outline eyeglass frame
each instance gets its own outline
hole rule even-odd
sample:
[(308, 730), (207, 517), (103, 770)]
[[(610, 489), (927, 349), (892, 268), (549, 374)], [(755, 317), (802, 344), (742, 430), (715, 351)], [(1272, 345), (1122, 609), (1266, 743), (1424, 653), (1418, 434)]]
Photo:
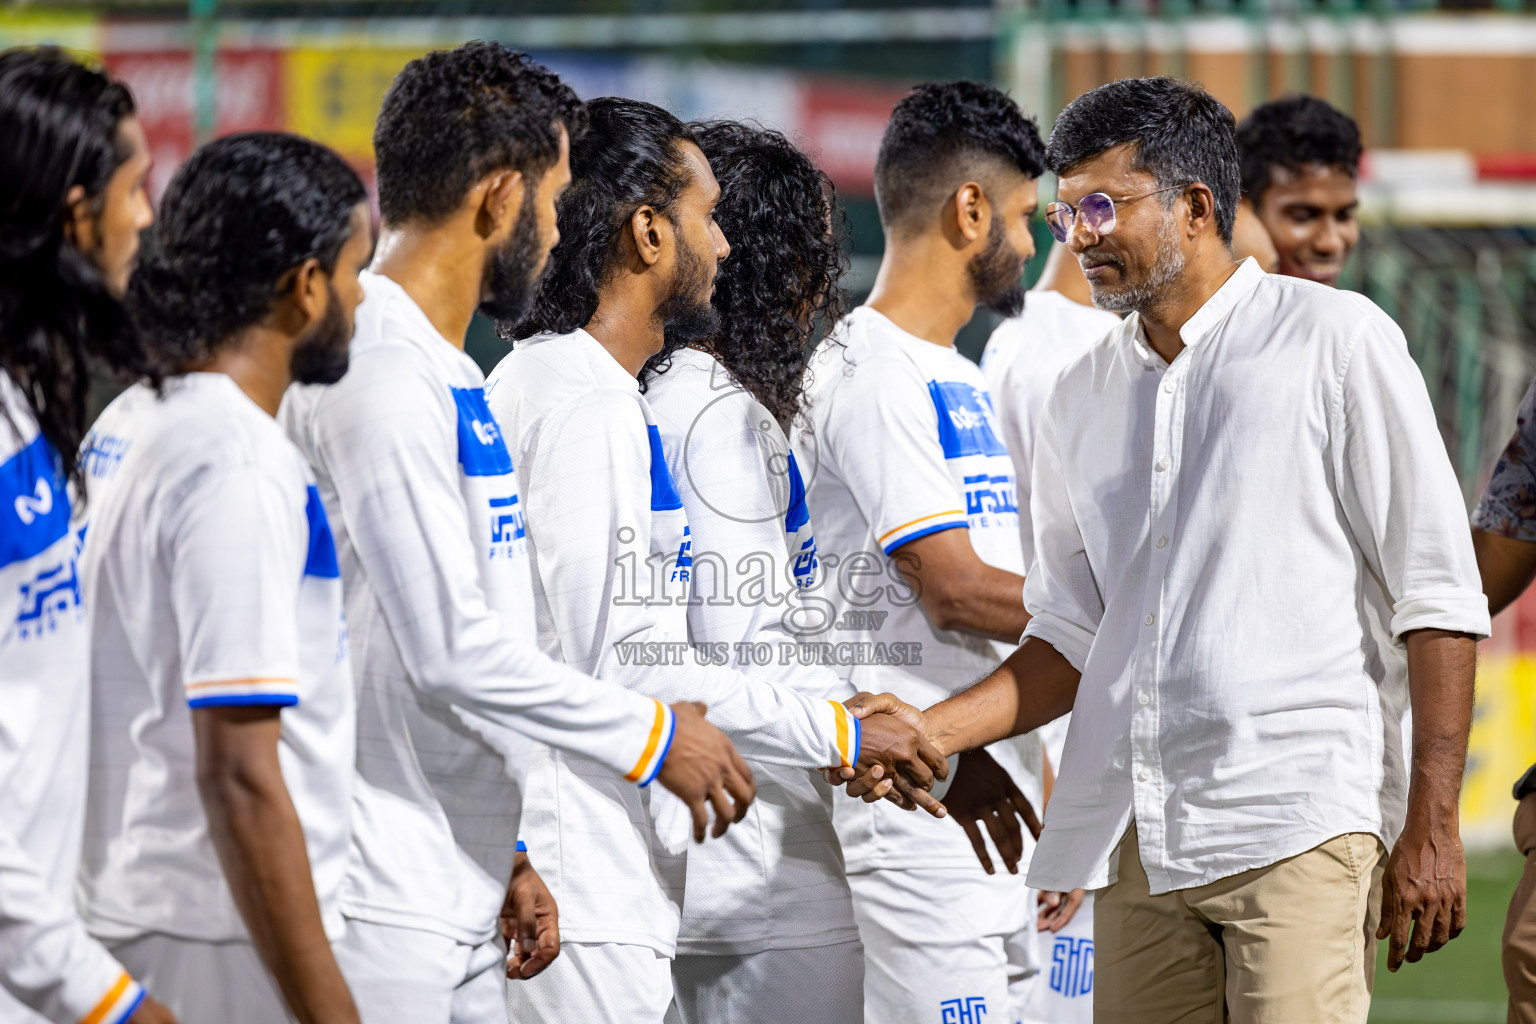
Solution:
[[(1118, 227), (1117, 207), (1121, 204), (1130, 203), (1140, 199), (1165, 192), (1186, 188), (1195, 182), (1191, 182), (1178, 185), (1165, 187), (1138, 194), (1117, 199), (1102, 191), (1088, 194), (1079, 200), (1079, 206), (1058, 199), (1047, 204), (1043, 212), (1050, 234), (1059, 242), (1065, 244), (1080, 216), (1080, 204), (1095, 196), (1103, 196), (1110, 205), (1110, 219), (1108, 225), (1100, 229), (1091, 229), (1100, 237), (1110, 234)], [(1058, 236), (1051, 220), (1052, 209), (1056, 207), (1065, 207), (1071, 215), (1063, 234)]]

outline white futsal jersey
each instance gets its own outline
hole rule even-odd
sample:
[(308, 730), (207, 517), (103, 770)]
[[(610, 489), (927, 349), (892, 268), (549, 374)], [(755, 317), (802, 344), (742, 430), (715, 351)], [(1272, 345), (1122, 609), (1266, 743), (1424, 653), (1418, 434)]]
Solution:
[(119, 1024), (136, 1008), (144, 993), (92, 937), (74, 910), (74, 884), (79, 863), (86, 802), (90, 717), (89, 680), (89, 635), (78, 577), (77, 556), (81, 523), (72, 521), (72, 501), (57, 454), (40, 432), (28, 402), (6, 372), (0, 371), (0, 626), (0, 1020), (9, 1024), (42, 1019), (68, 1024), (84, 1019)]
[(511, 459), (483, 397), (483, 376), (473, 361), (439, 333), (403, 288), (388, 278), (365, 271), (348, 374), (337, 385), (290, 388), (280, 421), (313, 465), (337, 540), (358, 694), (358, 751), (353, 802), (353, 857), (341, 903), (348, 918), (433, 932), (473, 946), (493, 938), (515, 853), (529, 738), (570, 746), (600, 761), (605, 777), (630, 790), (658, 772), (674, 722), (669, 707), (560, 667), (536, 650), (524, 514)]
[[(635, 380), (592, 336), (581, 330), (562, 336), (543, 335), (519, 343), (491, 374), (488, 399), (512, 446), (527, 503), (540, 641), (551, 656), (669, 703), (689, 699), (707, 702), (709, 719), (731, 737), (744, 757), (803, 768), (853, 763), (857, 757), (857, 721), (836, 701), (815, 699), (709, 661), (689, 648), (686, 605), (692, 562), (691, 537), (681, 498), (665, 460), (655, 419)], [(542, 750), (530, 774), (524, 836), (561, 908), (561, 935), (572, 942), (636, 944), (670, 957), (675, 952), (684, 877), (685, 821), (682, 805), (668, 794), (643, 794), (621, 786), (583, 757)]]
[(332, 536), (309, 469), (276, 422), (223, 373), (195, 373), (168, 379), (161, 395), (147, 385), (132, 386), (109, 405), (87, 436), (84, 453), (92, 515), (81, 563), (93, 639), (91, 793), (81, 885), (86, 916), (94, 934), (113, 941), (155, 933), (208, 943), (249, 940), (215, 851), (197, 785), (193, 709), (256, 706), (282, 707), (279, 754), (284, 781), (302, 825), (323, 922), (332, 940), (343, 933), (338, 899), (347, 864), (355, 714), (339, 577)]
[[(815, 354), (808, 372), (807, 413), (794, 431), (794, 444), (816, 516), (818, 546), (829, 577), (823, 591), (835, 608), (834, 620), (824, 634), (855, 689), (873, 692), (889, 691), (921, 709), (953, 695), (993, 669), (1013, 648), (965, 633), (936, 629), (891, 557), (906, 543), (939, 531), (965, 527), (977, 556), (987, 564), (1022, 575), (1015, 476), (1011, 460), (998, 436), (982, 370), (952, 348), (927, 342), (904, 331), (870, 306), (853, 310)], [(976, 866), (977, 857), (963, 831), (951, 822), (901, 811), (886, 802), (839, 801), (834, 807), (849, 871), (910, 866)], [(1037, 807), (1040, 799), (1039, 743), (1033, 735), (987, 747)]]
[[(750, 675), (789, 683), (808, 695), (839, 700), (854, 692), (830, 667), (799, 667), (798, 638), (827, 616), (823, 601), (802, 602), (801, 594), (815, 595), (821, 578), (803, 480), (784, 433), (769, 411), (736, 382), (711, 354), (684, 348), (671, 356), (670, 369), (650, 380), (645, 394), (656, 418), (668, 467), (681, 495), (692, 537), (694, 599), (687, 611), (689, 636), (694, 646), (730, 653), (732, 666)], [(858, 938), (840, 847), (831, 822), (833, 791), (813, 772), (759, 762), (752, 764), (758, 795), (745, 820), (717, 840), (689, 849), (679, 953), (701, 955), (737, 955), (852, 942)], [(768, 645), (772, 655), (770, 667), (735, 656), (739, 644)]]
[(993, 401), (1000, 437), (1013, 460), (1018, 484), (1018, 508), (1025, 567), (1033, 561), (1034, 545), (1029, 503), (1036, 429), (1048, 398), (1062, 372), (1121, 323), (1118, 315), (1076, 302), (1053, 290), (1030, 290), (1022, 313), (999, 324), (988, 340), (980, 363)]

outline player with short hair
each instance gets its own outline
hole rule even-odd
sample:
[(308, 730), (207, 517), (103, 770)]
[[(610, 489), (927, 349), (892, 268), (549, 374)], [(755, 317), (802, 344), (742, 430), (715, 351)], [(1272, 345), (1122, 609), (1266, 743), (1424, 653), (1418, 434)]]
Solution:
[[(803, 479), (783, 429), (801, 410), (804, 368), (817, 330), (836, 322), (844, 302), (838, 283), (846, 264), (833, 183), (779, 132), (732, 120), (689, 126), (722, 189), (715, 216), (734, 253), (719, 269), (713, 303), (720, 323), (712, 335), (691, 339), (669, 337), (640, 378), (691, 532), (694, 600), (687, 608), (688, 639), (696, 646), (736, 650), (739, 643), (768, 644), (777, 652), (802, 640), (824, 640), (828, 615)], [(759, 794), (745, 822), (717, 843), (690, 850), (673, 980), (683, 1024), (759, 1024), (862, 1020), (863, 957), (838, 840), (831, 821), (831, 792), (813, 773), (760, 761), (752, 764)], [(830, 667), (803, 663), (794, 674), (731, 659), (743, 673), (788, 681), (811, 696), (846, 698), (852, 692)], [(765, 588), (765, 600), (741, 600), (755, 585)]]
[[(566, 662), (666, 700), (701, 699), (747, 757), (789, 768), (882, 764), (926, 791), (936, 767), (905, 724), (889, 717), (853, 730), (844, 706), (730, 667), (689, 647), (687, 615), (693, 547), (683, 503), (660, 446), (659, 428), (636, 379), (669, 333), (680, 342), (712, 336), (719, 320), (709, 302), (717, 265), (731, 251), (712, 215), (721, 189), (689, 129), (673, 115), (648, 103), (606, 97), (588, 104), (589, 128), (571, 147), (573, 186), (560, 203), (560, 243), (531, 314), (512, 332), (523, 339), (491, 374), (490, 402), (510, 441), (525, 494), (542, 640)], [(548, 871), (562, 909), (566, 954), (545, 977), (512, 992), (513, 1020), (660, 1022), (673, 998), (669, 961), (675, 953), (683, 891), (684, 847), (675, 841), (675, 803), (612, 784), (586, 757), (543, 752), (531, 773), (525, 831), (530, 844), (558, 851)]]
[(93, 640), (92, 784), (81, 886), (84, 914), (92, 930), (186, 1021), (357, 1021), (356, 1011), (329, 947), (342, 930), (338, 898), (347, 862), (355, 712), (334, 546), (309, 469), (273, 419), (289, 381), (332, 382), (345, 373), (360, 271), (373, 249), (365, 189), (355, 173), (333, 152), (297, 136), (264, 132), (226, 137), (197, 150), (172, 180), (131, 288), (130, 307), (164, 381), (134, 385), (112, 402), (92, 427), (82, 455), (93, 497), (93, 516), (80, 563)]
[[(475, 42), (410, 61), (385, 96), (375, 134), (382, 227), (374, 266), (365, 275), (349, 376), (333, 388), (291, 388), (281, 422), (312, 463), (337, 539), (359, 695), (357, 776), (353, 801), (353, 857), (341, 906), (348, 925), (338, 958), (368, 1024), (478, 1024), (505, 1020), (505, 978), (530, 978), (561, 951), (556, 913), (529, 857), (556, 864), (559, 850), (517, 842), (530, 740), (582, 753), (600, 782), (637, 793), (655, 778), (689, 802), (702, 840), (707, 799), (716, 807), (721, 829), (751, 800), (750, 771), (693, 704), (661, 702), (585, 676), (548, 658), (537, 647), (524, 503), (507, 446), (485, 402), (481, 371), (462, 349), (474, 310), (515, 317), (526, 307), (555, 238), (554, 202), (568, 180), (568, 138), (582, 121), (575, 95), (550, 72), (502, 43)], [(502, 931), (511, 941), (510, 959), (498, 936), (498, 911), (505, 906)]]
[[(1013, 647), (1027, 622), (1015, 476), (981, 369), (954, 349), (954, 337), (979, 305), (1009, 316), (1022, 308), (1022, 267), (1033, 251), (1030, 229), (1044, 149), (1034, 124), (1002, 92), (978, 82), (921, 85), (896, 104), (876, 164), (876, 190), (887, 246), (868, 303), (852, 311), (811, 361), (807, 412), (793, 432), (829, 582), (838, 640), (869, 644), (875, 651), (895, 640), (920, 645), (917, 657), (853, 663), (841, 671), (855, 689), (882, 688), (920, 706), (949, 696), (992, 669)], [(1015, 872), (1027, 846), (1017, 818), (1030, 822), (1041, 795), (1042, 748), (1033, 736), (962, 758), (944, 803), (966, 829), (882, 803), (838, 801), (834, 809), (866, 955), (865, 1016), (873, 1024), (922, 1024), (945, 1017), (1002, 1019), (1011, 1013), (1007, 940), (1033, 922), (1032, 896)], [(1010, 871), (993, 874), (993, 851)]]
[(1345, 261), (1360, 237), (1357, 190), (1362, 144), (1357, 122), (1318, 97), (1292, 96), (1259, 105), (1237, 127), (1243, 196), (1257, 214), (1279, 254), (1279, 273), (1336, 286)]
[(152, 158), (128, 88), (54, 48), (0, 52), (0, 227), (0, 588), (6, 599), (0, 631), (0, 899), (0, 1018), (12, 1022), (42, 1021), (159, 1024), (175, 1019), (90, 935), (75, 913), (74, 896), (86, 803), (90, 718), (88, 629), (76, 571), (84, 508), (78, 448), (84, 434), (90, 356), (119, 374), (135, 375), (149, 368), (121, 301), (151, 209), (144, 186)]

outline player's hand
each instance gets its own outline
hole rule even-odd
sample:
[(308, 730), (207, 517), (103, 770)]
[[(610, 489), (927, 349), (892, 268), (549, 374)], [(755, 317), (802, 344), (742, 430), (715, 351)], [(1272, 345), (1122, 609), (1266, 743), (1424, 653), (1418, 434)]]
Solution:
[(126, 1020), (126, 1024), (178, 1024), (176, 1017), (168, 1008), (151, 997), (146, 995), (140, 1004)]
[(730, 825), (743, 819), (755, 796), (755, 787), (750, 769), (726, 736), (705, 720), (706, 705), (699, 702), (680, 702), (671, 706), (676, 719), (672, 744), (657, 778), (660, 783), (686, 803), (692, 813), (694, 838), (698, 843), (704, 841), (708, 824), (706, 804), (713, 807), (715, 814), (713, 837), (722, 836)]
[(929, 793), (935, 778), (947, 778), (948, 766), (943, 756), (926, 737), (922, 713), (893, 695), (860, 693), (846, 703), (861, 723), (861, 738), (858, 768), (867, 772), (849, 783), (849, 794), (873, 801), (883, 796), (906, 808), (921, 807), (938, 818), (946, 814), (944, 806)]
[(1071, 922), (1082, 905), (1085, 895), (1085, 889), (1075, 889), (1070, 892), (1041, 891), (1038, 896), (1039, 912), (1037, 918), (1037, 931), (1050, 931), (1055, 934)]
[(507, 945), (506, 977), (513, 981), (531, 978), (543, 971), (560, 953), (558, 910), (555, 900), (525, 853), (516, 853), (514, 860), (512, 876), (500, 915), (501, 934)]
[(1408, 823), (1387, 861), (1384, 874), (1381, 921), (1377, 933), (1378, 940), (1390, 938), (1387, 964), (1390, 971), (1396, 972), (1405, 960), (1417, 963), (1425, 953), (1435, 951), (1460, 934), (1466, 924), (1466, 875), (1465, 856), (1454, 814), (1447, 820), (1428, 822), (1411, 814)]
[(1022, 821), (1035, 839), (1039, 837), (1041, 825), (1033, 807), (1005, 770), (983, 748), (960, 753), (955, 779), (945, 794), (945, 804), (954, 818), (964, 829), (986, 873), (993, 875), (995, 871), (979, 826), (985, 827), (1010, 874), (1016, 874), (1024, 853), (1023, 835), (1018, 823)]

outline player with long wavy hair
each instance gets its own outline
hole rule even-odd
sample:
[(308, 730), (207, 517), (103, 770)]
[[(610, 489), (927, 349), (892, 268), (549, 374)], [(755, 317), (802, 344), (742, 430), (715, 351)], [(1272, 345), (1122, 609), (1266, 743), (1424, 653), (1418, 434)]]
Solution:
[[(766, 644), (776, 651), (818, 638), (829, 623), (814, 594), (819, 571), (803, 479), (783, 429), (800, 411), (805, 367), (817, 330), (832, 326), (844, 306), (839, 281), (846, 264), (833, 185), (811, 160), (780, 133), (730, 120), (693, 125), (695, 135), (723, 190), (715, 218), (732, 243), (733, 257), (720, 265), (714, 300), (720, 326), (712, 335), (685, 343), (671, 337), (641, 375), (692, 532), (696, 594), (733, 597), (760, 583), (773, 600), (702, 600), (688, 606), (689, 640), (704, 651)], [(677, 1003), (685, 1022), (859, 1021), (862, 1017), (863, 953), (825, 787), (811, 772), (751, 761), (760, 790), (747, 822), (717, 844), (689, 852), (682, 924), (673, 972)], [(841, 699), (839, 678), (826, 667), (806, 667), (789, 677), (778, 667), (766, 671), (808, 693)]]

